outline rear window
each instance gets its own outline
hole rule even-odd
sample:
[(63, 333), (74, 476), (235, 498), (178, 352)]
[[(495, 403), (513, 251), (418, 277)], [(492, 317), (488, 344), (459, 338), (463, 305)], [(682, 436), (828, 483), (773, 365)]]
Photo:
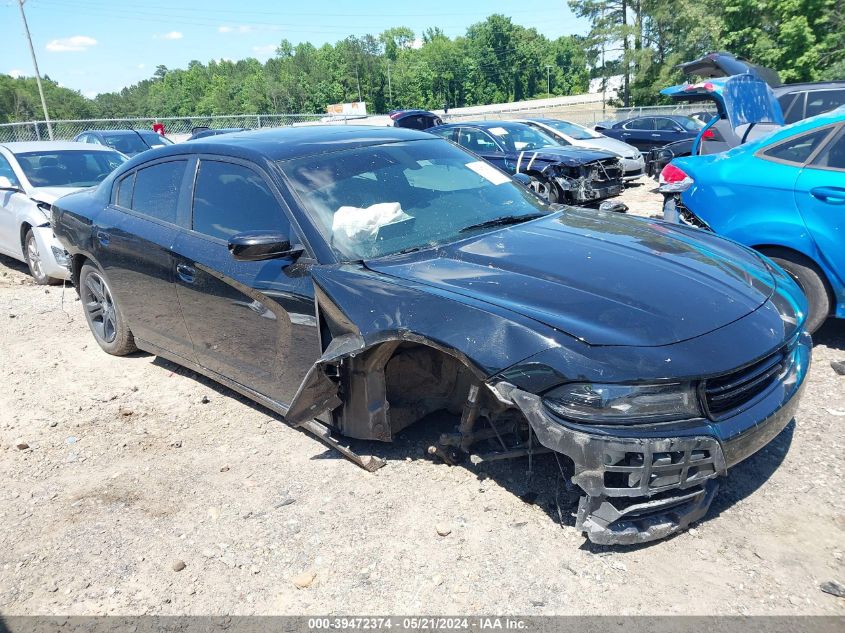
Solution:
[(822, 141), (827, 137), (830, 132), (830, 128), (822, 128), (784, 141), (773, 147), (763, 152), (763, 157), (777, 161), (803, 165), (809, 158)]
[(171, 223), (176, 224), (179, 193), (187, 162), (185, 159), (157, 164), (137, 171), (135, 175), (135, 183), (131, 209), (146, 216)]

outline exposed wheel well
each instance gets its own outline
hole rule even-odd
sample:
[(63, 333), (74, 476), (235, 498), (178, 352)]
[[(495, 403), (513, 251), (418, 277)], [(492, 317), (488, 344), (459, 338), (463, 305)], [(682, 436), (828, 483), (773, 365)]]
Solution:
[(26, 236), (28, 232), (33, 226), (27, 222), (22, 222), (20, 229), (20, 241), (22, 252), (26, 257)]
[(335, 424), (344, 435), (361, 439), (374, 439), (390, 442), (395, 434), (434, 411), (445, 410), (460, 414), (470, 386), (481, 382), (478, 374), (462, 359), (432, 345), (415, 341), (393, 341), (384, 342), (354, 356), (344, 359), (340, 377), (340, 392), (343, 405), (334, 411)]
[(71, 256), (71, 278), (72, 284), (75, 288), (79, 288), (79, 279), (81, 268), (88, 260), (86, 256), (79, 254)]

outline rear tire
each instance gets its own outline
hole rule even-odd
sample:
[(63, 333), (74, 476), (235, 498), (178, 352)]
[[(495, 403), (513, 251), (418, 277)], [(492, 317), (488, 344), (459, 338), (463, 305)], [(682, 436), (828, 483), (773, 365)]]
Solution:
[(95, 339), (102, 349), (111, 355), (122, 356), (137, 351), (133, 336), (120, 309), (113, 296), (111, 290), (103, 272), (97, 267), (89, 263), (85, 263), (80, 272), (79, 283), (80, 297), (88, 324)]
[(824, 275), (814, 262), (803, 256), (787, 249), (774, 248), (763, 250), (765, 254), (790, 274), (805, 294), (809, 305), (809, 312), (805, 326), (810, 333), (815, 332), (831, 314), (832, 307), (831, 294), (828, 288)]

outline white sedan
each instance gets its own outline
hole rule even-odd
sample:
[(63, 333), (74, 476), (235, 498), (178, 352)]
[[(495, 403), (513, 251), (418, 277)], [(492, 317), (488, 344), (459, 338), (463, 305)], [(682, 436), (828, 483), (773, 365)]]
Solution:
[(54, 235), (50, 223), (50, 208), (52, 203), (61, 196), (98, 184), (115, 168), (127, 160), (126, 156), (107, 147), (71, 142), (12, 142), (0, 144), (0, 253), (25, 262), (37, 283), (45, 284), (69, 278), (67, 254)]
[(603, 135), (595, 131), (571, 122), (557, 119), (543, 118), (531, 118), (529, 119), (519, 119), (518, 122), (524, 123), (542, 131), (553, 138), (560, 144), (608, 151), (617, 155), (622, 161), (625, 181), (635, 180), (644, 174), (645, 162), (639, 149), (622, 141)]

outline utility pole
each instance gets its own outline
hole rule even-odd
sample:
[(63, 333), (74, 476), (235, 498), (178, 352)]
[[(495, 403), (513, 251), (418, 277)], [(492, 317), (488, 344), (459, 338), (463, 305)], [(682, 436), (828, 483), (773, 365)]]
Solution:
[(53, 133), (52, 126), (50, 121), (44, 93), (41, 81), (40, 73), (37, 62), (36, 56), (24, 10), (24, 0), (18, 0), (21, 15), (25, 32), (28, 42), (35, 71), (36, 80), (48, 132), (50, 140), (53, 140)]
[(355, 72), (356, 70), (356, 79), (358, 94), (358, 102), (362, 101), (361, 94), (360, 80), (359, 77), (358, 66), (356, 62)]
[(391, 80), (390, 67), (390, 62), (388, 59), (387, 64), (387, 73), (388, 85), (389, 95), (390, 107), (392, 108), (393, 103), (392, 94)]
[(552, 66), (547, 64), (545, 67), (546, 67), (547, 71), (547, 98), (550, 98), (550, 69)]
[[(602, 73), (602, 118), (606, 118), (607, 88), (607, 75), (605, 55), (605, 39), (602, 39), (601, 57)], [(605, 16), (606, 2), (602, 3), (601, 11), (602, 23), (604, 23)]]

